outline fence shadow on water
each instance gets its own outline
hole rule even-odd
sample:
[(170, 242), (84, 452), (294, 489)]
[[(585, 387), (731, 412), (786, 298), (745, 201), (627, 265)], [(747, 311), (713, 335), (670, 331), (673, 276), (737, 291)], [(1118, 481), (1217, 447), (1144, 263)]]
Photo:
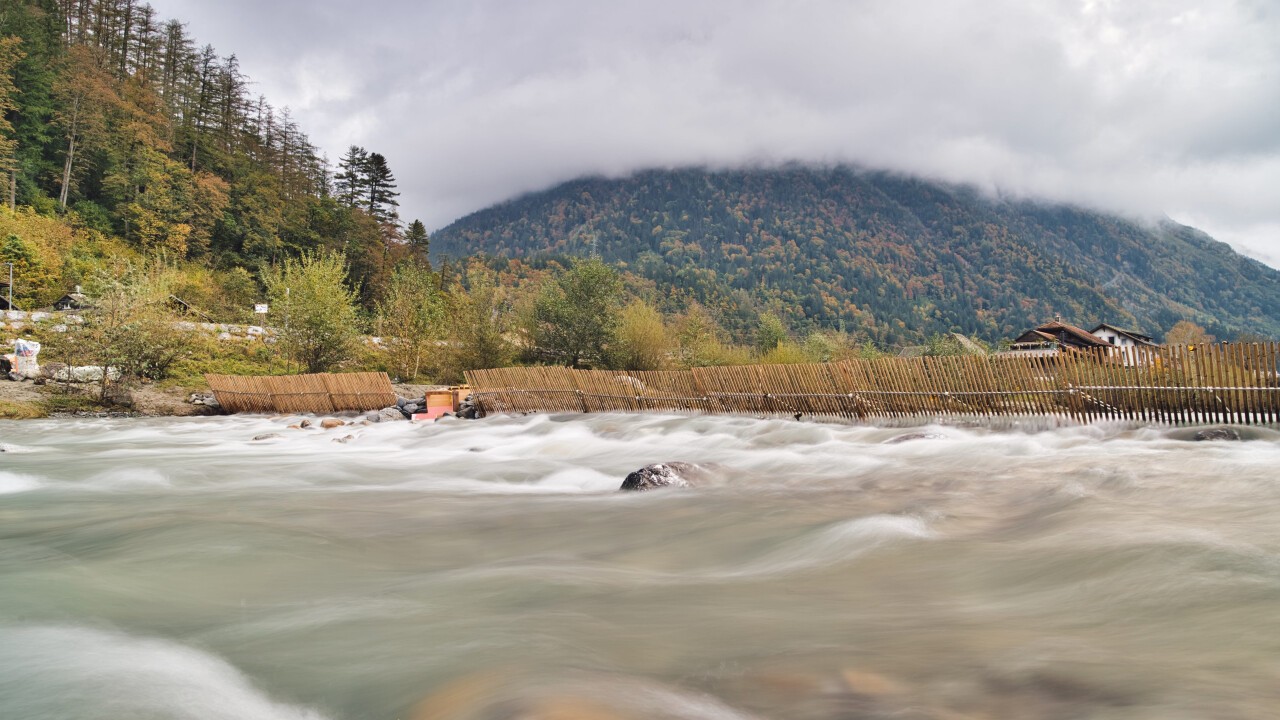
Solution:
[(466, 373), (476, 400), (486, 413), (553, 412), (632, 412), (655, 411), (831, 417), (865, 421), (956, 416), (1014, 417), (1019, 416), (1059, 417), (1079, 422), (1122, 420), (1156, 424), (1272, 424), (1280, 421), (1280, 342), (1067, 351), (1043, 356), (1012, 354), (855, 360), (821, 364), (734, 366), (674, 371), (610, 371), (541, 367), (477, 370)]

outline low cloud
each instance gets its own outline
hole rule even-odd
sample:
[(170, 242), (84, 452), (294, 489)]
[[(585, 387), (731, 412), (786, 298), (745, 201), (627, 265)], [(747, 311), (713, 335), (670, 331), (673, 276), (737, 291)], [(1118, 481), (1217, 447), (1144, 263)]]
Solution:
[(356, 9), (338, 0), (276, 2), (152, 0), (160, 14), (185, 20), (194, 36), (240, 58), (244, 69), (273, 104), (290, 106), (302, 126), (334, 159), (351, 143), (386, 154), (401, 184), (402, 215), (437, 227), (496, 201), (585, 174), (621, 174), (647, 167), (785, 162), (850, 162), (1149, 217), (1166, 214), (1199, 227), (1276, 266), (1280, 260), (1280, 9), (1266, 0), (1208, 3), (1197, 0), (1087, 0), (1081, 2), (830, 0), (713, 2), (654, 0), (642, 3), (369, 0)]

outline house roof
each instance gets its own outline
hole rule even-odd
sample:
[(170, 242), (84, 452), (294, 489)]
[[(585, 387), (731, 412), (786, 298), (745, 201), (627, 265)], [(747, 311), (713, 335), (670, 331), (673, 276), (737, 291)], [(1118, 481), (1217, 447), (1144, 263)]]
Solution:
[(1136, 331), (1128, 330), (1106, 323), (1101, 323), (1089, 332), (1096, 334), (1099, 330), (1108, 329), (1117, 334), (1125, 336), (1141, 344), (1142, 343), (1154, 344), (1153, 338), (1140, 333)]
[(1050, 321), (1043, 324), (1034, 329), (1038, 332), (1050, 334), (1057, 337), (1059, 332), (1064, 333), (1075, 338), (1080, 343), (1091, 346), (1104, 346), (1110, 344), (1091, 333), (1073, 325), (1059, 321)]
[(54, 308), (62, 307), (72, 309), (83, 309), (91, 307), (92, 303), (86, 295), (76, 292), (69, 292), (57, 299), (53, 304)]
[(974, 341), (969, 337), (961, 333), (954, 332), (950, 334), (960, 345), (966, 352), (973, 354), (986, 354), (988, 350)]
[(1079, 347), (1088, 347), (1111, 346), (1107, 342), (1089, 332), (1071, 324), (1058, 321), (1049, 321), (1025, 332), (1014, 340), (1014, 345), (1038, 345), (1048, 343), (1064, 344)]
[(1033, 344), (1038, 345), (1048, 343), (1056, 343), (1057, 339), (1055, 336), (1038, 330), (1033, 329), (1025, 332), (1013, 340), (1013, 345)]

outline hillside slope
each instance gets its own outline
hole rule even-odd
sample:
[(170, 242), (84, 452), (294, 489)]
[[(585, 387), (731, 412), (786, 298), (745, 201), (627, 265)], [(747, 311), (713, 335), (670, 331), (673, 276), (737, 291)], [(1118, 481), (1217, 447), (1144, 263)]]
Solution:
[(728, 326), (743, 331), (763, 309), (775, 311), (797, 329), (824, 327), (861, 331), (882, 342), (908, 342), (942, 331), (962, 331), (993, 341), (1013, 336), (1032, 323), (1059, 315), (1085, 325), (1103, 321), (1136, 328), (1158, 337), (1180, 319), (1195, 320), (1223, 338), (1250, 331), (1280, 337), (1280, 272), (1240, 255), (1199, 231), (1168, 221), (1151, 226), (1075, 207), (992, 199), (974, 190), (881, 172), (793, 167), (773, 170), (710, 171), (699, 169), (646, 171), (624, 179), (582, 178), (477, 212), (437, 232), (431, 250), (438, 256), (486, 255), (519, 258), (597, 253), (656, 283), (664, 298), (692, 298), (718, 310)]

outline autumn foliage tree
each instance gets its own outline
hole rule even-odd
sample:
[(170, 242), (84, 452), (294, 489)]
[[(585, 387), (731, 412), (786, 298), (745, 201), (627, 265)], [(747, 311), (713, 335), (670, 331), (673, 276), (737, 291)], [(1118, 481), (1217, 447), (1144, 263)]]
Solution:
[(638, 299), (626, 305), (620, 313), (615, 336), (615, 342), (610, 351), (611, 364), (618, 369), (647, 371), (664, 369), (671, 363), (672, 345), (671, 335), (661, 314), (653, 305)]
[(536, 348), (548, 358), (560, 364), (576, 368), (588, 363), (601, 363), (606, 361), (610, 343), (614, 341), (619, 319), (622, 285), (618, 271), (597, 258), (575, 261), (571, 268), (543, 288), (534, 305), (532, 333)]
[(398, 377), (405, 380), (416, 380), (422, 372), (440, 367), (440, 351), (445, 335), (445, 304), (439, 286), (439, 277), (407, 263), (395, 268), (385, 291), (385, 296), (378, 304), (378, 333), (382, 338), (389, 369)]
[(1179, 321), (1165, 334), (1165, 345), (1190, 345), (1214, 342), (1215, 337), (1207, 332), (1205, 328), (1193, 322), (1184, 319)]
[(53, 85), (53, 92), (58, 102), (54, 118), (65, 134), (66, 146), (58, 195), (59, 206), (65, 210), (72, 188), (84, 171), (82, 158), (86, 151), (101, 150), (104, 146), (109, 113), (120, 103), (111, 75), (104, 66), (102, 53), (86, 45), (75, 45), (68, 49)]
[(516, 348), (510, 337), (513, 331), (507, 290), (496, 284), (491, 274), (479, 268), (470, 268), (448, 287), (444, 294), (446, 335), (446, 342), (442, 349), (441, 379), (450, 382), (460, 382), (468, 370), (503, 367), (512, 363)]
[(315, 373), (333, 370), (351, 359), (357, 348), (361, 331), (355, 306), (356, 295), (347, 285), (346, 257), (339, 253), (306, 254), (299, 258), (290, 258), (265, 270), (262, 279), (275, 310), (286, 318), (280, 336), (285, 350), (306, 372)]

